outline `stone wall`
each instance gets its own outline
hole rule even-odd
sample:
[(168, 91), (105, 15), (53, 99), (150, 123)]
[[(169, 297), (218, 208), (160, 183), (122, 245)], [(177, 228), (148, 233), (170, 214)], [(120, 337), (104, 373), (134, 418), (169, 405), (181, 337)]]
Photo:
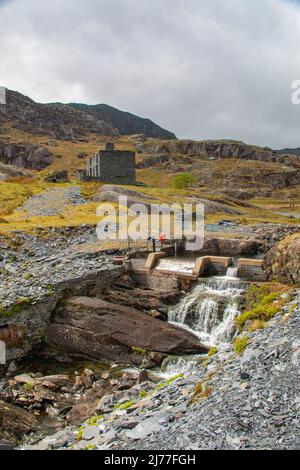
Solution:
[(125, 184), (136, 184), (136, 172), (135, 153), (130, 151), (126, 151), (110, 149), (105, 150), (100, 152), (88, 160), (86, 172), (89, 179), (97, 179), (104, 183)]
[(161, 291), (170, 292), (173, 290), (177, 290), (179, 285), (179, 280), (174, 276), (170, 275), (166, 276), (158, 273), (153, 273), (152, 271), (146, 272), (148, 271), (131, 271), (130, 274), (131, 276), (138, 285), (145, 288), (157, 291)]

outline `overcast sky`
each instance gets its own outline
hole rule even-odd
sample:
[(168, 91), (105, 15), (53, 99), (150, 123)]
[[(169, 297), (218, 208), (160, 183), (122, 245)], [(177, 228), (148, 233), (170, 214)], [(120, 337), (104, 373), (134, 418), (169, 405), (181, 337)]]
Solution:
[(291, 99), (291, 83), (300, 77), (300, 2), (285, 0), (52, 0), (48, 2), (37, 0), (0, 0), (0, 85), (19, 91), (41, 102), (55, 101), (95, 103), (106, 103), (150, 119), (175, 132), (179, 138), (207, 139), (230, 138), (256, 144), (277, 147), (300, 146), (300, 106), (293, 105)]

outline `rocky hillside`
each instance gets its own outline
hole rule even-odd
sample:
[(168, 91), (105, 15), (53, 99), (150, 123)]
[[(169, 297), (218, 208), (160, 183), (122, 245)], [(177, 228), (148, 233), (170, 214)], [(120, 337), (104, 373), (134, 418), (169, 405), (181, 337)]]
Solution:
[[(284, 322), (280, 314), (269, 323), (268, 328), (249, 334), (246, 350), (236, 354), (231, 347), (208, 358), (200, 358), (196, 366), (156, 384), (149, 374), (140, 375), (137, 383), (130, 388), (123, 387), (114, 393), (108, 393), (99, 400), (95, 399), (93, 405), (95, 410), (81, 426), (69, 426), (65, 429), (32, 445), (24, 446), (24, 449), (37, 450), (69, 449), (82, 450), (181, 450), (259, 450), (299, 450), (299, 397), (298, 397), (300, 346), (298, 334), (300, 325), (299, 296), (287, 307), (295, 312), (292, 316), (286, 315)], [(86, 392), (83, 399), (76, 407), (77, 417), (88, 406), (92, 405), (91, 394)]]
[(300, 148), (286, 148), (278, 150), (278, 153), (292, 155), (300, 156)]
[(167, 171), (172, 173), (187, 172), (191, 173), (197, 178), (198, 184), (213, 192), (222, 192), (238, 199), (248, 199), (256, 195), (271, 196), (273, 190), (299, 186), (300, 182), (300, 159), (291, 155), (282, 155), (269, 148), (263, 148), (247, 145), (241, 142), (225, 141), (196, 141), (186, 140), (154, 141), (148, 140), (137, 142), (137, 148), (139, 155), (138, 168), (142, 169), (155, 168)]
[(103, 121), (107, 123), (118, 130), (121, 135), (127, 135), (142, 134), (149, 138), (168, 139), (176, 139), (175, 134), (164, 129), (154, 123), (149, 119), (142, 118), (127, 112), (122, 111), (105, 104), (91, 105), (72, 103), (68, 105), (75, 109), (83, 111), (95, 118)]
[(94, 133), (102, 135), (113, 135), (119, 133), (105, 122), (96, 119), (79, 110), (76, 110), (71, 107), (59, 103), (51, 104), (42, 104), (34, 102), (33, 100), (15, 91), (7, 90), (6, 98), (8, 102), (4, 105), (0, 105), (0, 124), (8, 123), (16, 128), (33, 134), (44, 135), (59, 139), (70, 140), (79, 138), (87, 133)]
[(142, 133), (149, 137), (153, 137), (165, 139), (175, 138), (174, 134), (163, 129), (148, 119), (144, 119), (129, 113), (123, 112), (104, 104), (91, 106), (83, 104), (72, 104), (52, 103), (46, 104), (36, 103), (31, 99), (15, 91), (7, 90), (6, 97), (7, 103), (0, 105), (0, 124), (9, 124), (18, 129), (36, 135), (46, 135), (55, 139), (72, 140), (79, 140), (88, 134), (95, 133), (93, 134), (112, 136), (122, 134), (137, 134)]
[[(7, 365), (0, 370), (0, 444), (12, 448), (21, 445), (26, 449), (211, 449), (293, 449), (297, 445), (299, 400), (298, 396), (300, 346), (299, 341), (299, 291), (296, 286), (267, 283), (247, 284), (236, 279), (204, 278), (199, 297), (199, 283), (190, 290), (186, 282), (172, 276), (148, 280), (127, 270), (114, 256), (125, 252), (99, 249), (94, 228), (84, 225), (76, 229), (44, 230), (37, 228), (35, 234), (16, 233), (0, 236), (0, 340), (7, 344)], [(205, 249), (211, 253), (226, 253), (229, 248), (240, 254), (264, 245), (265, 239), (270, 241), (270, 228), (265, 226), (259, 240), (212, 240)], [(173, 323), (173, 311), (180, 312), (183, 304), (194, 314), (188, 318), (197, 328), (194, 332)], [(131, 256), (142, 267), (145, 262), (144, 252), (131, 250)], [(229, 301), (234, 314), (229, 323), (225, 313), (229, 309)], [(279, 234), (273, 233), (273, 242), (287, 232), (284, 226)], [(220, 342), (213, 331), (223, 331)], [(51, 432), (48, 427), (49, 417), (53, 425)], [(202, 308), (214, 304), (218, 309)], [(252, 233), (259, 235), (255, 226)]]
[(148, 140), (145, 142), (139, 142), (136, 147), (141, 154), (158, 156), (161, 155), (184, 155), (187, 157), (197, 157), (205, 159), (228, 159), (247, 160), (278, 163), (284, 164), (288, 166), (296, 166), (300, 167), (299, 160), (290, 155), (284, 155), (270, 148), (264, 148), (246, 144), (241, 142), (227, 140), (221, 141), (203, 141), (183, 140), (161, 141), (159, 142)]

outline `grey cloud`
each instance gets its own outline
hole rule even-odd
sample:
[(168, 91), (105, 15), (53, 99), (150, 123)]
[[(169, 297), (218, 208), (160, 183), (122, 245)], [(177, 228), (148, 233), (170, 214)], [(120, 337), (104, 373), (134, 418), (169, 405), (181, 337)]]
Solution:
[(300, 78), (300, 7), (296, 3), (283, 0), (209, 0), (89, 0), (53, 0), (47, 3), (34, 0), (12, 0), (4, 3), (0, 1), (1, 39), (0, 83), (29, 95), (38, 101), (79, 101), (91, 103), (104, 102), (152, 119), (182, 137), (199, 139), (230, 138), (272, 147), (300, 146), (299, 127), (300, 107), (291, 103), (291, 82)]

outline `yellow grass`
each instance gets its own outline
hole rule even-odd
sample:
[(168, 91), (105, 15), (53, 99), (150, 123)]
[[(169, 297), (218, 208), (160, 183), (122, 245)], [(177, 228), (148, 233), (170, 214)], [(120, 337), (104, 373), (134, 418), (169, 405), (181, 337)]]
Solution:
[[(90, 155), (103, 148), (108, 138), (104, 136), (88, 135), (88, 142), (73, 142), (50, 139), (46, 136), (34, 136), (12, 128), (6, 124), (5, 131), (0, 137), (14, 142), (27, 142), (47, 147), (54, 155), (54, 163), (42, 172), (36, 174), (36, 178), (20, 178), (7, 182), (0, 182), (0, 231), (19, 230), (31, 230), (36, 226), (52, 227), (57, 226), (77, 225), (85, 223), (96, 223), (100, 220), (96, 215), (96, 204), (91, 201), (92, 197), (101, 187), (101, 183), (82, 183), (74, 180), (76, 169), (85, 167), (85, 159), (79, 159), (77, 154), (84, 152)], [(274, 191), (272, 198), (258, 198), (248, 201), (257, 207), (247, 208), (240, 206), (238, 202), (229, 197), (210, 193), (211, 187), (200, 186), (184, 190), (172, 189), (172, 180), (176, 174), (169, 173), (167, 168), (147, 168), (137, 170), (137, 181), (145, 183), (146, 187), (127, 186), (128, 188), (155, 198), (156, 200), (148, 199), (147, 203), (184, 203), (187, 197), (204, 198), (236, 208), (242, 215), (232, 216), (225, 213), (208, 214), (205, 219), (206, 223), (216, 223), (223, 219), (231, 220), (244, 224), (256, 224), (266, 222), (288, 224), (299, 224), (300, 220), (279, 213), (284, 212), (300, 214), (300, 187), (282, 190)], [(67, 186), (76, 184), (81, 187), (83, 197), (87, 200), (87, 204), (80, 206), (73, 206), (67, 207), (61, 216), (49, 217), (33, 217), (29, 220), (27, 215), (16, 209), (24, 204), (28, 198), (41, 192), (48, 188), (59, 186)], [(232, 159), (205, 162), (196, 170), (194, 174), (206, 172), (211, 168), (220, 175), (216, 179), (216, 190), (223, 172), (234, 172), (234, 169), (243, 170), (243, 174), (251, 176), (267, 165), (260, 162), (239, 161)], [(63, 184), (54, 184), (43, 182), (43, 177), (55, 170), (67, 169), (72, 182)], [(123, 137), (109, 139), (115, 142), (116, 148), (134, 150), (134, 137), (122, 136)], [(277, 164), (270, 163), (268, 168), (275, 171), (282, 171), (282, 167)], [(214, 236), (232, 236), (232, 234), (226, 234), (215, 233)], [(57, 146), (49, 146), (49, 140), (54, 140)], [(290, 207), (291, 201), (296, 207)], [(142, 158), (137, 154), (138, 161)]]

